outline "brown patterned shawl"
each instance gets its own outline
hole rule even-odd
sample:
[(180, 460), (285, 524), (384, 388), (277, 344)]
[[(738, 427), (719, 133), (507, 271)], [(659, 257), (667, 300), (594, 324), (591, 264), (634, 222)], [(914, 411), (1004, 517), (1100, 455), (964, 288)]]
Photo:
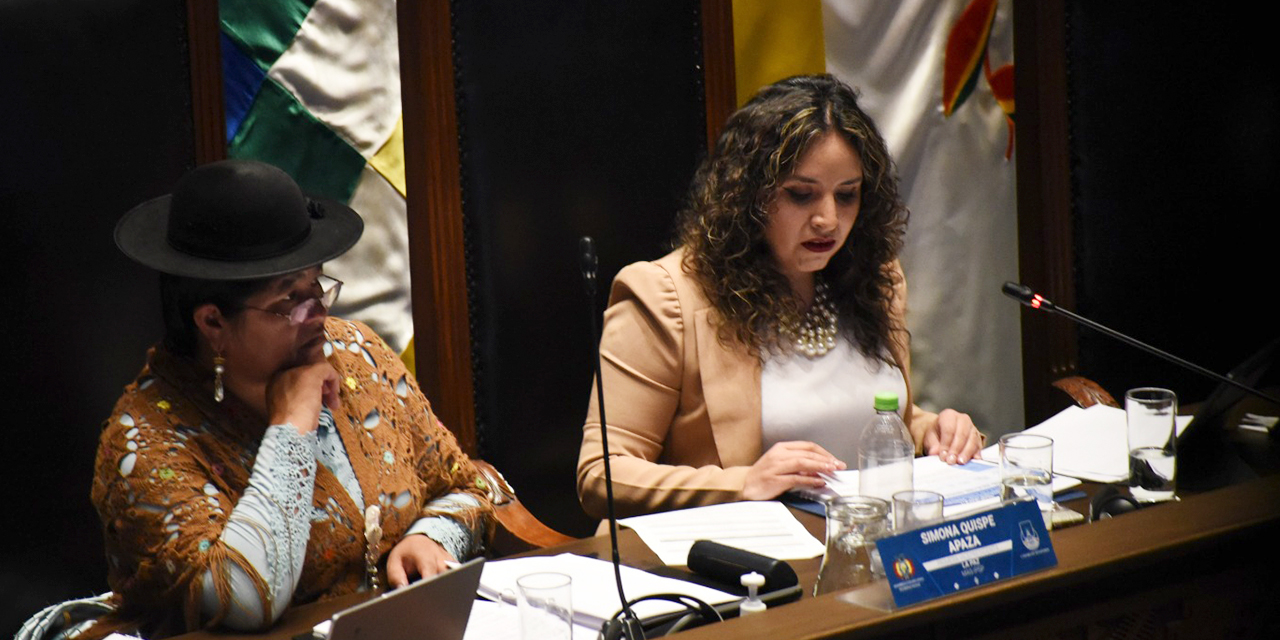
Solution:
[[(103, 523), (110, 582), (120, 609), (97, 625), (90, 636), (121, 628), (140, 629), (149, 639), (218, 624), (218, 619), (200, 620), (201, 576), (212, 567), (216, 588), (226, 603), (228, 562), (248, 567), (243, 557), (219, 542), (221, 531), (247, 485), (259, 442), (267, 425), (231, 395), (221, 404), (212, 401), (212, 379), (191, 361), (158, 346), (149, 351), (148, 364), (120, 398), (100, 437), (91, 497)], [(443, 514), (492, 535), (493, 513), (484, 482), (451, 433), (438, 422), (417, 384), (398, 358), (371, 329), (359, 323), (332, 318), (326, 322), (328, 360), (341, 376), (341, 408), (332, 413), (367, 505), (382, 504), (382, 554), (387, 553), (416, 518)], [(292, 598), (295, 604), (348, 593), (360, 588), (364, 571), (363, 515), (334, 475), (323, 465), (317, 465), (312, 504), (329, 516), (312, 524), (302, 575)], [(432, 499), (454, 492), (466, 492), (483, 506), (470, 511), (437, 513), (425, 507)], [(266, 594), (266, 585), (258, 580), (259, 595)]]

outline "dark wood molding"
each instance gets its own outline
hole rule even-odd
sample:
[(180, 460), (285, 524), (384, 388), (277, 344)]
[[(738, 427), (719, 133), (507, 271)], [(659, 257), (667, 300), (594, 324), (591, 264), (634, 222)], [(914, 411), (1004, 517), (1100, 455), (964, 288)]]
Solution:
[(220, 25), (217, 1), (212, 0), (186, 0), (187, 22), (195, 160), (196, 165), (226, 159), (226, 131), (220, 47)]
[[(1021, 281), (1065, 308), (1075, 309), (1074, 245), (1067, 88), (1066, 22), (1064, 0), (1016, 0), (1014, 4), (1017, 192), (1019, 267)], [(1066, 405), (1063, 397), (1050, 387), (1056, 379), (1076, 374), (1078, 355), (1075, 327), (1062, 319), (1024, 308), (1021, 322), (1024, 390), (1027, 424), (1036, 424)]]
[(704, 94), (706, 115), (707, 149), (713, 148), (720, 132), (729, 116), (737, 109), (732, 9), (732, 0), (701, 0), (701, 15), (703, 50)]
[(440, 419), (455, 435), (464, 451), (473, 456), (478, 454), (465, 257), (459, 147), (455, 98), (450, 1), (397, 2), (399, 36), (408, 222), (416, 376)]

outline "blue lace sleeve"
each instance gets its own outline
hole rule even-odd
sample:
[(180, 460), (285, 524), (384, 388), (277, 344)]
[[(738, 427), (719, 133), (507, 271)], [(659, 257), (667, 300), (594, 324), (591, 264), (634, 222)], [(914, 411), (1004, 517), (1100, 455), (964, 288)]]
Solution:
[[(257, 575), (253, 576), (234, 563), (225, 563), (221, 570), (226, 571), (231, 590), (222, 624), (236, 630), (259, 629), (277, 619), (289, 604), (301, 574), (311, 527), (311, 506), (316, 466), (317, 438), (315, 431), (302, 436), (291, 424), (269, 426), (260, 445), (246, 491), (235, 506), (220, 537), (222, 542), (242, 555)], [(217, 615), (224, 607), (214, 587), (213, 568), (203, 576), (202, 613), (209, 618)], [(267, 602), (261, 602), (258, 583), (265, 585)]]
[[(464, 561), (480, 552), (480, 544), (483, 539), (483, 531), (469, 529), (458, 520), (442, 516), (436, 516), (418, 519), (405, 534), (423, 534), (437, 542), (457, 560)], [(464, 493), (452, 493), (433, 500), (428, 504), (429, 508), (442, 512), (462, 511), (480, 506), (478, 501), (472, 495)]]

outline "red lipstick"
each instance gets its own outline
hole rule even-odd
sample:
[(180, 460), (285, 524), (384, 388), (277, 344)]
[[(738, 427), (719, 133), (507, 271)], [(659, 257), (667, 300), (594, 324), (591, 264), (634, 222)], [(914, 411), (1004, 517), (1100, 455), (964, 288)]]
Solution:
[(818, 253), (824, 253), (833, 250), (836, 243), (834, 239), (828, 239), (817, 239), (804, 242), (801, 245), (808, 250)]

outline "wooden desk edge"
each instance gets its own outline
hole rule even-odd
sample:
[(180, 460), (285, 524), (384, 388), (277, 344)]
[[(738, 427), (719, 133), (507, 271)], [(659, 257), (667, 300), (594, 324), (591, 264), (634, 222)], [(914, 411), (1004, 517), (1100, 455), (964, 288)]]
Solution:
[(1002, 603), (1058, 590), (1101, 576), (1115, 574), (1195, 551), (1207, 544), (1280, 522), (1280, 476), (1272, 476), (1127, 514), (1122, 517), (1051, 533), (1059, 563), (1056, 567), (891, 612), (884, 612), (844, 602), (838, 593), (787, 604), (784, 615), (772, 616), (770, 612), (746, 620), (736, 619), (715, 626), (691, 630), (680, 635), (688, 640), (699, 640), (722, 637), (801, 640), (834, 637), (851, 638), (878, 635), (995, 607)]

